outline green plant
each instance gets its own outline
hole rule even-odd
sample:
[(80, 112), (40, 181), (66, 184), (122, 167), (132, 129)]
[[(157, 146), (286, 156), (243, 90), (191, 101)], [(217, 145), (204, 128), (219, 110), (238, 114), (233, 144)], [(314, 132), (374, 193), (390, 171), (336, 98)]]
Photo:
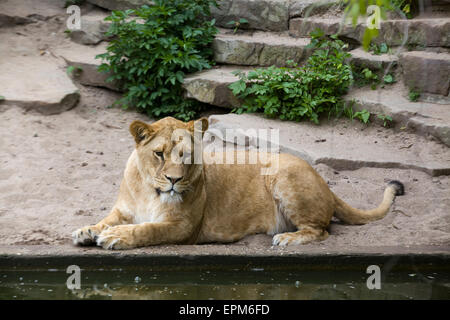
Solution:
[(386, 127), (388, 123), (392, 122), (392, 117), (388, 115), (384, 114), (379, 114), (378, 113), (377, 118), (383, 121), (383, 126)]
[(357, 87), (362, 87), (368, 85), (370, 85), (374, 91), (379, 83), (379, 79), (377, 75), (373, 71), (368, 68), (361, 69), (363, 68), (357, 66), (353, 66), (352, 68), (353, 72), (353, 76), (355, 80), (355, 83)]
[(417, 10), (418, 6), (418, 1), (416, 0), (391, 0), (392, 4), (393, 7), (402, 11), (409, 20), (413, 17), (413, 12)]
[(160, 117), (170, 115), (186, 120), (196, 117), (202, 105), (194, 101), (184, 99), (182, 85), (185, 74), (209, 68), (211, 67), (212, 50), (210, 45), (217, 31), (214, 20), (209, 20), (211, 5), (217, 5), (215, 0), (155, 0), (151, 7), (145, 5), (138, 9), (122, 11), (113, 11), (111, 15), (104, 20), (112, 22), (107, 34), (114, 37), (107, 47), (107, 52), (96, 56), (104, 61), (100, 66), (99, 71), (113, 73), (107, 80), (118, 82), (125, 93), (123, 98), (116, 102), (124, 108), (134, 106), (143, 111), (152, 117)]
[(380, 45), (374, 44), (376, 43), (371, 43), (369, 49), (374, 55), (378, 55), (385, 54), (389, 52), (389, 48), (387, 44), (385, 43), (381, 43)]
[(5, 100), (5, 97), (0, 95), (0, 101)]
[(233, 33), (236, 33), (241, 26), (244, 25), (248, 24), (248, 20), (247, 20), (244, 18), (240, 18), (239, 21), (235, 21), (233, 20), (228, 22), (227, 25), (234, 27)]
[(410, 89), (408, 96), (409, 100), (413, 102), (417, 102), (421, 95), (421, 94), (418, 90), (414, 89)]
[(362, 110), (357, 112), (353, 114), (352, 119), (357, 118), (355, 119), (359, 119), (362, 122), (366, 124), (369, 122), (370, 114), (370, 112), (368, 110), (364, 109)]
[(76, 77), (80, 75), (83, 69), (81, 68), (83, 67), (75, 66), (68, 66), (66, 70), (67, 75), (74, 75)]
[(345, 50), (348, 46), (336, 36), (325, 37), (322, 31), (316, 29), (311, 35), (311, 42), (309, 47), (316, 49), (308, 59), (304, 67), (299, 67), (291, 62), (291, 68), (284, 67), (278, 68), (273, 66), (266, 68), (257, 69), (246, 74), (242, 72), (236, 72), (240, 79), (236, 82), (232, 83), (229, 87), (235, 95), (243, 100), (243, 105), (235, 110), (237, 113), (262, 111), (270, 117), (278, 117), (284, 120), (292, 120), (299, 121), (306, 118), (318, 124), (321, 113), (336, 113), (343, 105), (341, 96), (346, 93), (353, 81), (351, 69), (344, 61), (351, 56)]
[(383, 78), (383, 82), (386, 84), (392, 84), (396, 82), (394, 75), (389, 73), (390, 74), (386, 74)]

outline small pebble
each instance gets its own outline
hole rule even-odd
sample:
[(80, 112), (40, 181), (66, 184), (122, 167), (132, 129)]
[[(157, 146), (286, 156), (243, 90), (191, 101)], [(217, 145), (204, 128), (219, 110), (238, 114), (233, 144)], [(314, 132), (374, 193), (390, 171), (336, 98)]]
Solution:
[(86, 162), (84, 162), (80, 165), (83, 167), (87, 166), (89, 164)]

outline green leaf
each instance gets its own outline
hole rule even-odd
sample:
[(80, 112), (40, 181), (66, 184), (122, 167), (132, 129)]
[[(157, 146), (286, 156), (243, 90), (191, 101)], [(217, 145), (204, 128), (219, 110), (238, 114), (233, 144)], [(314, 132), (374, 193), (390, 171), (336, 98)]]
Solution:
[(385, 54), (383, 53), (388, 53), (389, 50), (387, 45), (386, 43), (382, 43), (379, 48), (379, 52)]
[(75, 67), (73, 66), (68, 66), (66, 70), (67, 75), (70, 75), (68, 76), (72, 75), (72, 74), (75, 69)]
[(384, 76), (383, 79), (384, 83), (389, 84), (391, 84), (395, 82), (395, 80), (392, 74), (388, 74)]

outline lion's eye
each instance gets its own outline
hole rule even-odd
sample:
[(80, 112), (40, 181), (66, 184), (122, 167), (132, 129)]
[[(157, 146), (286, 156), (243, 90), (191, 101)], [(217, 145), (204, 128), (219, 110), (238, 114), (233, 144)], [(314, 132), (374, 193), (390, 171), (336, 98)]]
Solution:
[(163, 152), (158, 151), (157, 153), (156, 151), (154, 152), (156, 156), (162, 159), (164, 159), (164, 155)]

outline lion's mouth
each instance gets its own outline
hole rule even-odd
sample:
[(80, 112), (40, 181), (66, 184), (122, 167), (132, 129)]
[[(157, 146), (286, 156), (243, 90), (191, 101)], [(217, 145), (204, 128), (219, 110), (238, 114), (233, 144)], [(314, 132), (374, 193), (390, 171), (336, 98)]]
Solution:
[(179, 192), (173, 189), (173, 188), (167, 191), (163, 191), (159, 188), (156, 188), (156, 191), (158, 195), (165, 194), (170, 194), (170, 196), (179, 195), (183, 194), (181, 193), (183, 192)]

